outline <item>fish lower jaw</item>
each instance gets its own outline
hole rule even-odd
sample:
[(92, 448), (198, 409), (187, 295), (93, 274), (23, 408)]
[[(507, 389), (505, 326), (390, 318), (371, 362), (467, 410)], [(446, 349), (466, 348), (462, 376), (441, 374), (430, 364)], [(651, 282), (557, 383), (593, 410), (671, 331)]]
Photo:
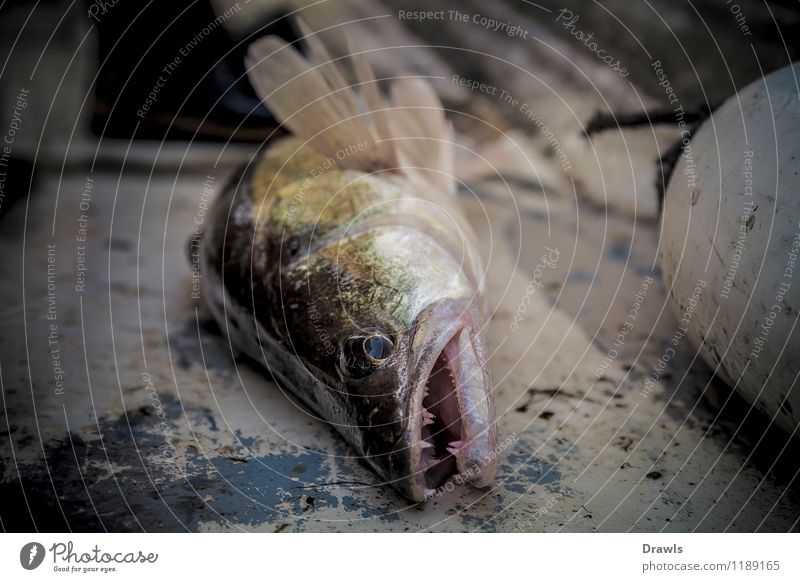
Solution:
[(423, 387), (419, 413), (419, 437), (416, 445), (419, 449), (418, 473), (427, 491), (435, 490), (451, 478), (458, 476), (457, 482), (467, 482), (479, 487), (487, 485), (492, 481), (494, 473), (494, 462), (486, 462), (489, 437), (487, 428), (491, 422), (490, 416), (489, 391), (486, 385), (486, 376), (473, 348), (468, 328), (461, 328), (447, 343), (437, 358)]

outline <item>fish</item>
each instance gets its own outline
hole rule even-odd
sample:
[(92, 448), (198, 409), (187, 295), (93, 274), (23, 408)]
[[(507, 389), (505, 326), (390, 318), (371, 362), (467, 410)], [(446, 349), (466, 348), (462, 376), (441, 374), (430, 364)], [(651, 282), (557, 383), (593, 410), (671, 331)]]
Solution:
[(233, 349), (260, 363), (267, 376), (305, 405), (313, 416), (335, 428), (381, 479), (411, 501), (424, 502), (451, 479), (484, 489), (495, 479), (497, 431), (488, 351), (483, 338), (488, 321), (484, 264), (477, 238), (458, 199), (453, 128), (433, 87), (423, 76), (398, 76), (385, 95), (364, 53), (351, 48), (347, 57), (332, 58), (324, 42), (300, 20), (305, 50), (274, 36), (263, 37), (249, 46), (246, 58), (247, 74), (259, 97), (290, 135), (270, 140), (237, 172), (211, 205), (198, 250), (203, 298)]

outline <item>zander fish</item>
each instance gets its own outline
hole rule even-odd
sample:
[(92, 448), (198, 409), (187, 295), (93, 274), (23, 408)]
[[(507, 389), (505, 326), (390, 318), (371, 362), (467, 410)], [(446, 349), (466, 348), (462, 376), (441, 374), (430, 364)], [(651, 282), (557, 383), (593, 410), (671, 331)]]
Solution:
[(369, 64), (359, 52), (349, 56), (357, 83), (349, 85), (340, 59), (332, 60), (322, 42), (303, 25), (308, 58), (277, 37), (267, 37), (251, 45), (247, 59), (249, 78), (267, 107), (293, 135), (273, 141), (231, 181), (210, 210), (210, 227), (203, 234), (199, 249), (204, 298), (234, 348), (261, 362), (274, 380), (286, 387), (323, 420), (333, 425), (384, 480), (413, 501), (423, 501), (447, 480), (459, 474), (461, 480), (483, 488), (494, 480), (496, 429), (486, 349), (482, 340), (484, 272), (473, 233), (459, 205), (453, 173), (453, 131), (431, 86), (421, 78), (399, 78), (392, 83), (389, 98), (383, 97)]

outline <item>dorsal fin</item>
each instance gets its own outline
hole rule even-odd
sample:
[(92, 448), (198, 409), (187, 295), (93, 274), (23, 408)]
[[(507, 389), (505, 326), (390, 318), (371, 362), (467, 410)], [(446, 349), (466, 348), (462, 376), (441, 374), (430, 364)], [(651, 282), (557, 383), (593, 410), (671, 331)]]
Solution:
[(337, 167), (365, 170), (391, 169), (403, 172), (410, 180), (433, 186), (443, 192), (454, 192), (452, 130), (444, 115), (443, 106), (429, 83), (418, 77), (402, 78), (392, 84), (390, 101), (381, 95), (374, 73), (363, 55), (350, 50), (356, 83), (352, 86), (339, 63), (343, 59), (332, 59), (322, 42), (301, 21), (297, 21), (309, 51), (309, 58), (304, 57), (292, 46), (274, 36), (262, 38), (250, 45), (246, 59), (249, 79), (262, 99), (278, 120), (289, 128), (295, 136), (308, 140), (311, 145), (337, 162)]

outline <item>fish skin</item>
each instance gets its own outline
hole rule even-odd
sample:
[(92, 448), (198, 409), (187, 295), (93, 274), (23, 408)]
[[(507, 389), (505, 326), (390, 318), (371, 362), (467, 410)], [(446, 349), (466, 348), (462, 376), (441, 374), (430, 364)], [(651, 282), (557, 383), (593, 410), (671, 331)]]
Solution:
[[(435, 112), (428, 106), (437, 101), (430, 89), (413, 81), (396, 89), (398, 103), (409, 103), (402, 126), (434, 127), (441, 139), (430, 155), (441, 158), (428, 177), (413, 153), (387, 147), (385, 139), (356, 143), (331, 120), (335, 138), (315, 140), (303, 135), (270, 142), (265, 151), (238, 172), (212, 205), (199, 249), (204, 298), (232, 346), (262, 364), (271, 378), (289, 390), (323, 421), (332, 425), (387, 483), (413, 501), (424, 501), (442, 481), (460, 471), (475, 486), (489, 485), (494, 477), (496, 432), (487, 354), (480, 335), (484, 326), (483, 268), (476, 241), (454, 193), (445, 148), (449, 134), (440, 107)], [(432, 425), (449, 440), (470, 439), (454, 454), (436, 452), (438, 463), (423, 454), (423, 403), (431, 381), (434, 367), (445, 360), (459, 378), (446, 385), (459, 392), (457, 420), (447, 427)], [(280, 84), (269, 72), (290, 77), (308, 64), (293, 52), (288, 55), (289, 70), (282, 61), (268, 61), (281, 41), (267, 38), (258, 49), (270, 67), (251, 76), (270, 106), (271, 84)], [(327, 106), (316, 112), (307, 109), (305, 122), (292, 115), (298, 128), (314, 127), (316, 114), (331, 114)], [(378, 361), (366, 354), (366, 336), (389, 356)], [(291, 99), (280, 97), (281, 117), (288, 118)], [(406, 160), (407, 171), (393, 166), (388, 157)], [(356, 123), (353, 134), (370, 135), (372, 130)]]

